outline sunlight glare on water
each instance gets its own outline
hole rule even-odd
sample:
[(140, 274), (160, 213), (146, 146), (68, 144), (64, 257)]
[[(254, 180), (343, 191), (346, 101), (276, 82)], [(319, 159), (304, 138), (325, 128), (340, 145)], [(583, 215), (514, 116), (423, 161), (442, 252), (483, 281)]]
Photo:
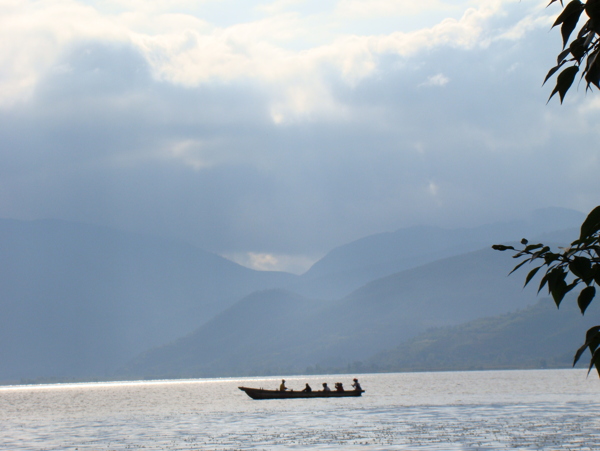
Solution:
[[(538, 371), (507, 371), (380, 374), (359, 375), (366, 394), (358, 398), (277, 400), (255, 401), (236, 388), (240, 385), (273, 389), (278, 386), (281, 378), (255, 378), (113, 383), (65, 384), (34, 386), (0, 387), (0, 447), (9, 450), (114, 450), (137, 449), (153, 450), (244, 449), (313, 449), (410, 450), (594, 449), (600, 438), (600, 404), (597, 399), (600, 386), (599, 379), (580, 370), (542, 370)], [(286, 377), (286, 386), (299, 390), (308, 381), (314, 389), (326, 381), (331, 384), (340, 381), (349, 387), (352, 375)]]

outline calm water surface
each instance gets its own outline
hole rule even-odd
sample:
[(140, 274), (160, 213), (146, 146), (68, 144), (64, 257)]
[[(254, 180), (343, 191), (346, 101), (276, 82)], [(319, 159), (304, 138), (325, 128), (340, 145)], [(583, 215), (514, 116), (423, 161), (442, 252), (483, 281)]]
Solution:
[[(359, 379), (366, 392), (361, 398), (254, 401), (236, 388), (241, 385), (276, 389), (280, 378), (252, 378), (120, 383), (64, 384), (39, 386), (0, 387), (0, 448), (8, 450), (235, 450), (281, 449), (440, 450), (495, 450), (499, 449), (546, 450), (600, 449), (600, 381), (592, 374), (587, 379), (585, 370), (542, 370), (538, 371), (509, 371), (387, 374), (360, 375)], [(331, 384), (340, 381), (349, 387), (352, 376), (285, 377), (289, 388), (301, 389), (307, 381), (315, 388), (325, 381)]]

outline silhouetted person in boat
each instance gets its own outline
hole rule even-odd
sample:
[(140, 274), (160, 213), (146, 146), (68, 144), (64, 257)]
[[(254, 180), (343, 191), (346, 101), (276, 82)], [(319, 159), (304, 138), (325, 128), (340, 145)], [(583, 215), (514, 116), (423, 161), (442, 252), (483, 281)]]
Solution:
[(282, 381), (279, 388), (280, 391), (286, 391), (287, 389), (287, 387), (285, 385), (285, 380), (282, 380)]
[(341, 392), (345, 391), (344, 390), (343, 385), (341, 382), (337, 382), (336, 384), (335, 382), (335, 387), (336, 391)]
[(308, 393), (312, 392), (312, 388), (310, 387), (308, 383), (306, 383), (305, 388), (301, 391), (307, 393)]
[(362, 391), (362, 389), (359, 383), (357, 378), (354, 378), (353, 381), (354, 381), (352, 385), (355, 391)]
[(322, 386), (323, 384), (323, 391), (326, 392), (331, 392), (331, 390), (328, 386), (327, 383), (323, 383)]

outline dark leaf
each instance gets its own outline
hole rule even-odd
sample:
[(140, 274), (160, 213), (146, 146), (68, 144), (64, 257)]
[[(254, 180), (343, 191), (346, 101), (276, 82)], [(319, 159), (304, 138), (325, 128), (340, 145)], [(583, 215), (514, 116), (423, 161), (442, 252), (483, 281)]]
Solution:
[(575, 366), (579, 360), (582, 354), (584, 353), (587, 348), (587, 344), (584, 344), (578, 349), (574, 357), (573, 366)]
[(540, 251), (536, 252), (532, 255), (531, 259), (535, 259), (540, 258), (544, 255), (550, 251), (550, 249), (548, 246), (544, 246)]
[(530, 252), (530, 251), (538, 249), (543, 247), (543, 244), (535, 244), (533, 245), (529, 245), (525, 247), (524, 252)]
[(547, 274), (548, 278), (548, 288), (558, 308), (559, 307), (565, 295), (569, 290), (565, 281), (565, 279), (567, 274), (562, 267), (555, 267)]
[[(588, 20), (581, 28), (579, 32), (577, 37), (580, 38), (584, 38), (587, 40), (592, 38), (588, 35), (594, 33), (590, 33), (591, 29), (589, 25), (590, 25)], [(589, 41), (588, 43), (583, 46), (586, 47), (589, 45)]]
[(580, 233), (580, 240), (590, 236), (597, 232), (600, 228), (600, 206), (597, 206), (590, 212), (584, 222), (582, 223)]
[(587, 308), (592, 301), (595, 295), (596, 289), (592, 286), (588, 286), (582, 290), (579, 294), (577, 302), (582, 314), (584, 314)]
[(571, 284), (567, 285), (566, 289), (566, 293), (567, 293), (576, 287), (581, 281), (580, 279), (575, 279)]
[(508, 274), (511, 275), (513, 273), (525, 264), (529, 262), (529, 260), (524, 260), (514, 267), (512, 271)]
[(566, 47), (568, 41), (571, 34), (575, 28), (579, 20), (581, 14), (580, 10), (579, 13), (572, 15), (566, 19), (563, 23), (561, 27), (561, 33), (563, 40), (563, 48)]
[(544, 287), (547, 284), (548, 280), (548, 273), (546, 273), (541, 280), (540, 283), (538, 290), (538, 294)]
[(553, 287), (551, 291), (551, 294), (554, 301), (557, 307), (559, 308), (562, 301), (567, 292), (567, 287), (566, 283), (557, 282)]
[(600, 89), (600, 66), (597, 59), (597, 52), (594, 57), (594, 63), (587, 67), (584, 78), (585, 78), (587, 84), (585, 89), (590, 89), (590, 85), (593, 85)]
[[(586, 332), (586, 346), (590, 345), (591, 344), (596, 340), (599, 344), (600, 342), (600, 326), (595, 326), (591, 328)], [(596, 349), (597, 346), (593, 348)]]
[(579, 348), (575, 355), (574, 359), (573, 366), (577, 363), (583, 353), (587, 348), (591, 346), (594, 351), (597, 347), (598, 342), (600, 342), (600, 326), (595, 326), (591, 328), (586, 332), (586, 340), (584, 344)]
[(514, 250), (514, 248), (513, 246), (499, 245), (492, 245), (492, 248), (495, 250), (501, 251), (510, 250)]
[(596, 34), (594, 31), (589, 29), (588, 23), (586, 23), (586, 25), (581, 29), (580, 34), (581, 38), (585, 37), (585, 40), (583, 46), (585, 52), (589, 52), (589, 47)]
[(600, 1), (598, 0), (587, 0), (585, 5), (585, 9), (586, 13), (590, 19), (595, 22), (599, 22), (600, 20)]
[(571, 52), (570, 48), (567, 49), (562, 51), (557, 57), (557, 63), (558, 65), (562, 65), (565, 61), (566, 58)]
[(594, 49), (588, 56), (586, 63), (585, 72), (589, 71), (596, 62), (598, 55), (598, 51)]
[(521, 240), (521, 244), (523, 245), (527, 245), (528, 244), (528, 240), (524, 238)]
[(580, 16), (584, 9), (584, 6), (580, 0), (573, 0), (565, 6), (561, 14), (557, 18), (552, 27), (553, 28), (562, 23), (561, 32), (563, 39), (563, 48), (565, 47), (569, 37), (579, 20)]
[(600, 285), (600, 265), (596, 264), (595, 263), (592, 267), (592, 273), (594, 281), (596, 284)]
[(592, 281), (593, 277), (591, 269), (591, 262), (588, 258), (584, 257), (574, 257), (569, 266), (569, 270), (576, 276), (582, 279), (587, 283)]
[(528, 284), (538, 271), (541, 267), (542, 266), (540, 266), (531, 270), (528, 274), (526, 278), (524, 286), (527, 286)]
[(559, 93), (561, 104), (563, 101), (566, 93), (571, 86), (576, 75), (579, 69), (577, 66), (571, 66), (563, 70), (559, 75), (558, 74), (556, 85), (549, 98), (548, 101), (558, 92)]
[(577, 247), (573, 247), (573, 246), (569, 248), (563, 253), (563, 257), (564, 255), (565, 259), (569, 259), (570, 258), (578, 252), (579, 252), (579, 248)]
[(564, 22), (565, 18), (567, 18), (572, 15), (577, 11), (581, 12), (584, 7), (580, 0), (572, 0), (563, 10), (552, 25), (552, 28)]
[(567, 19), (571, 16), (581, 14), (584, 8), (584, 6), (580, 0), (573, 0), (568, 3), (561, 13), (557, 18), (553, 24), (552, 28), (563, 23)]
[(600, 349), (596, 349), (598, 350), (594, 351), (590, 360), (590, 364), (588, 370), (588, 375), (591, 371), (592, 367), (595, 366), (600, 377)]
[(582, 58), (585, 54), (585, 49), (584, 44), (586, 40), (585, 37), (581, 37), (574, 40), (570, 45), (568, 49), (572, 56), (580, 63)]
[(556, 73), (556, 71), (562, 67), (562, 65), (566, 63), (566, 62), (564, 59), (561, 63), (555, 66), (551, 69), (550, 69), (546, 75), (546, 78), (544, 78), (544, 83), (543, 81), (542, 86), (544, 86), (550, 77)]
[(588, 55), (584, 72), (584, 77), (587, 83), (586, 86), (586, 90), (590, 89), (591, 85), (600, 86), (600, 71), (598, 63), (598, 50), (594, 50), (593, 52)]

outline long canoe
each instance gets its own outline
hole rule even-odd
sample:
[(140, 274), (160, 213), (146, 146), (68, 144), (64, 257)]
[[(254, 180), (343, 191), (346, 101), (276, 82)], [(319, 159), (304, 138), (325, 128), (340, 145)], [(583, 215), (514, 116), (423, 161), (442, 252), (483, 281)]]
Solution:
[(335, 391), (316, 391), (308, 392), (287, 390), (289, 391), (269, 390), (244, 387), (237, 387), (253, 399), (257, 400), (270, 399), (310, 398), (325, 398), (348, 397), (360, 397), (365, 390)]

